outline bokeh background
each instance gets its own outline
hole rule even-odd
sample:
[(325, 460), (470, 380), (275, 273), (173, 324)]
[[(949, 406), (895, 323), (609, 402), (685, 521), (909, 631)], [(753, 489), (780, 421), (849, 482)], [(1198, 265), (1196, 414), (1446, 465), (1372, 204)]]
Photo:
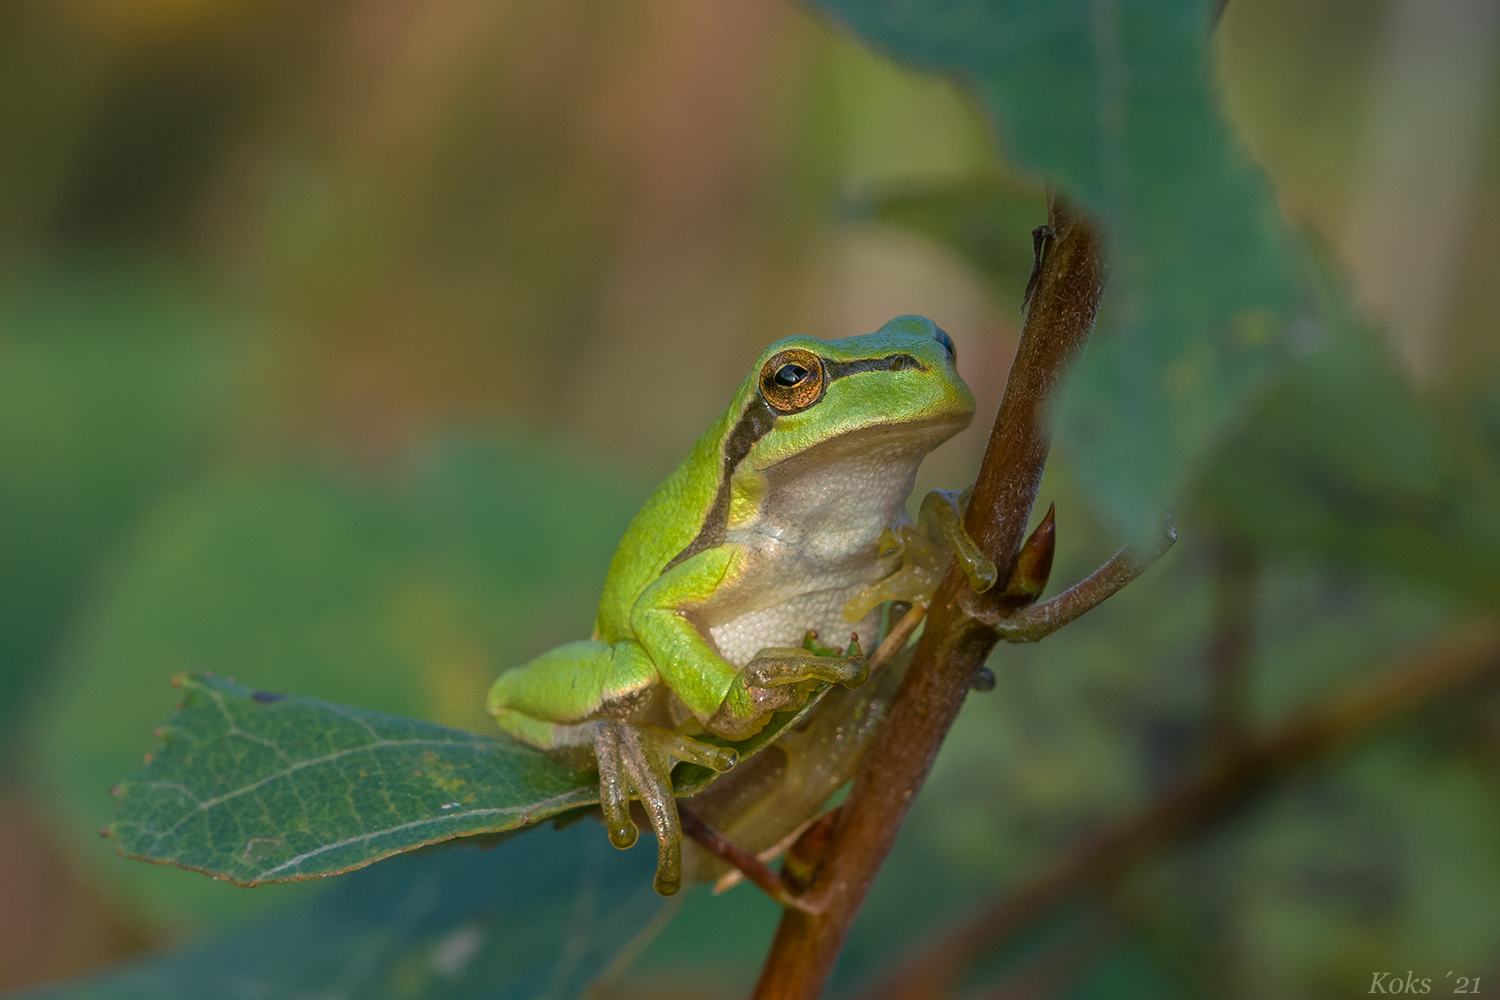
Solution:
[[(876, 30), (855, 4), (684, 0), (264, 0), (12, 0), (0, 6), (0, 990), (61, 981), (307, 917), (337, 882), (246, 890), (117, 858), (96, 832), (113, 812), (108, 788), (134, 768), (176, 700), (167, 678), (184, 668), (487, 732), (482, 693), (498, 670), (586, 632), (612, 546), (637, 505), (676, 463), (769, 340), (792, 333), (852, 336), (914, 311), (947, 328), (981, 407), (977, 425), (928, 460), (918, 488), (961, 485), (972, 478), (1017, 339), (1033, 227), (1045, 221), (1046, 141), (1089, 121), (1113, 136), (1111, 90), (1068, 87), (1121, 66), (1139, 90), (1161, 89), (1148, 44), (1098, 28), (1119, 12), (1094, 3), (1088, 66), (1032, 58), (1028, 83), (1074, 102), (1053, 118), (996, 112), (1026, 87), (974, 69), (985, 55), (920, 35), (924, 9)], [(1153, 342), (1143, 394), (1204, 401), (1203, 430), (1165, 439), (1128, 395), (1078, 390), (1042, 492), (1058, 505), (1060, 584), (1083, 577), (1127, 536), (1144, 475), (1176, 509), (1181, 543), (1137, 585), (1047, 643), (995, 654), (996, 691), (971, 697), (840, 965), (838, 988), (855, 991), (950, 926), (1298, 718), (1336, 738), (1252, 787), (1228, 782), (1229, 806), (1139, 850), (1092, 889), (1007, 939), (965, 983), (974, 996), (1341, 997), (1368, 992), (1374, 974), (1500, 978), (1500, 311), (1500, 6), (1486, 0), (1229, 0), (1210, 36), (1207, 6), (1176, 4), (1210, 61), (1200, 84), (1222, 114), (1229, 153), (1266, 196), (1247, 209), (1210, 186), (1137, 247), (1111, 201), (1119, 254), (1100, 338), (1153, 314), (1135, 298), (1238, 287), (1255, 262), (1198, 237), (1259, 211), (1291, 262), (1276, 318), (1234, 328), (1257, 349), (1256, 378), (1227, 391), (1199, 372), (1191, 332)], [(718, 898), (698, 891), (621, 980), (619, 996), (722, 997), (747, 990), (774, 928), (776, 908), (744, 886)], [(442, 973), (371, 975), (327, 996), (490, 996), (425, 938), (400, 945)], [(1198, 149), (1166, 127), (1131, 146), (1130, 181), (1168, 196)], [(1183, 261), (1174, 284), (1138, 262), (1173, 242)], [(1109, 433), (1147, 441), (1143, 451), (1108, 449)], [(1091, 400), (1110, 430), (1088, 434)], [(1135, 356), (1125, 333), (1100, 348)]]

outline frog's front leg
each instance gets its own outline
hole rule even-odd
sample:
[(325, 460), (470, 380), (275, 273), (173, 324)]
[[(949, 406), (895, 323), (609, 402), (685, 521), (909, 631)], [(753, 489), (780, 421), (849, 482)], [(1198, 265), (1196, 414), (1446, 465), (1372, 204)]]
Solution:
[[(741, 566), (741, 553), (735, 546), (725, 545), (702, 552), (659, 577), (640, 597), (631, 613), (630, 626), (669, 688), (700, 723), (727, 739), (739, 739), (757, 732), (773, 712), (805, 700), (807, 693), (823, 681), (856, 686), (869, 671), (856, 643), (844, 657), (823, 655), (804, 648), (764, 647), (741, 669), (724, 659), (698, 620), (709, 600), (728, 585)], [(715, 722), (731, 716), (737, 719), (758, 718), (760, 723), (743, 735), (720, 731)]]
[(869, 675), (869, 666), (856, 637), (851, 636), (850, 646), (841, 654), (818, 654), (802, 648), (770, 647), (761, 649), (740, 673), (719, 708), (706, 723), (707, 730), (732, 741), (748, 739), (764, 727), (774, 712), (800, 709), (822, 684), (838, 684), (850, 688), (862, 685)]
[(694, 618), (704, 598), (715, 593), (739, 567), (739, 555), (731, 545), (703, 552), (658, 579), (642, 596), (632, 614), (631, 627), (661, 673), (665, 683), (687, 709), (709, 732), (737, 742), (757, 733), (776, 711), (800, 708), (821, 683), (836, 683), (857, 687), (868, 675), (868, 665), (855, 640), (843, 655), (823, 655), (805, 648), (764, 647), (741, 669), (726, 661)]
[(647, 722), (661, 679), (644, 649), (632, 640), (614, 642), (588, 641), (567, 644), (500, 676), (490, 690), (488, 707), (501, 729), (530, 744), (572, 759), (583, 767), (591, 755), (600, 775), (600, 803), (611, 842), (621, 849), (633, 846), (639, 833), (628, 811), (632, 795), (641, 798), (658, 839), (657, 891), (667, 896), (676, 892), (681, 882), (681, 835), (670, 775), (675, 760), (688, 760), (722, 772), (735, 765), (736, 752), (684, 737), (671, 729)]
[(935, 591), (951, 559), (956, 558), (976, 593), (988, 591), (997, 582), (998, 572), (994, 563), (984, 555), (963, 527), (963, 516), (968, 500), (968, 491), (930, 491), (921, 504), (918, 523), (903, 522), (885, 530), (881, 538), (882, 556), (889, 557), (900, 553), (901, 565), (894, 573), (863, 591), (848, 602), (843, 612), (848, 621), (859, 621), (875, 607), (887, 601), (927, 602)]

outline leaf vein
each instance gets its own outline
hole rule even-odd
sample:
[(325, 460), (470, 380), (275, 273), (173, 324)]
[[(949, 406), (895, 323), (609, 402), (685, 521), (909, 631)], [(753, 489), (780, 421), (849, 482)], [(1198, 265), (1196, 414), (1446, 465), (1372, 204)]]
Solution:
[[(274, 781), (291, 776), (295, 772), (323, 764), (328, 764), (348, 755), (392, 747), (423, 746), (457, 747), (471, 749), (483, 749), (482, 745), (465, 741), (443, 740), (379, 740), (374, 743), (345, 748), (322, 756), (299, 761), (247, 785), (207, 800), (198, 800), (194, 810), (157, 835), (155, 846), (159, 846), (162, 839), (172, 834), (180, 826), (194, 815), (206, 811), (237, 797), (251, 793)], [(350, 795), (352, 803), (352, 781)]]
[(294, 867), (311, 858), (324, 853), (400, 832), (440, 823), (450, 823), (455, 820), (495, 815), (508, 815), (536, 811), (561, 802), (577, 794), (580, 789), (573, 789), (548, 799), (523, 805), (472, 810), (449, 815), (429, 817), (331, 842), (297, 856), (261, 873), (258, 879), (268, 879), (278, 873)]

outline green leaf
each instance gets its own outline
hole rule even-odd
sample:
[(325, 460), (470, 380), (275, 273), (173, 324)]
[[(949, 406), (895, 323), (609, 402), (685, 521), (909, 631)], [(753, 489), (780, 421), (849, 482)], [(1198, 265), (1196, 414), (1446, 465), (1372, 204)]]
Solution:
[(492, 851), (450, 850), (404, 858), (349, 876), (306, 905), (285, 910), (248, 927), (129, 969), (32, 996), (61, 1000), (240, 1000), (244, 998), (357, 997), (361, 1000), (521, 1000), (576, 997), (631, 944), (673, 910), (650, 889), (656, 854), (650, 850), (614, 851), (596, 823), (511, 840)]
[(181, 710), (158, 732), (166, 744), (138, 775), (118, 786), (119, 818), (106, 829), (125, 856), (174, 864), (247, 886), (332, 875), (358, 868), (396, 853), (458, 837), (507, 832), (597, 801), (597, 780), (519, 744), (410, 719), (260, 691), (219, 678), (181, 675), (173, 680), (184, 692)]
[(1252, 418), (1229, 441), (1203, 481), (1196, 503), (1225, 529), (1266, 548), (1297, 552), (1397, 578), (1435, 583), (1494, 607), (1500, 604), (1500, 451), (1486, 443), (1465, 412), (1450, 412), (1419, 399), (1380, 351), (1373, 332), (1352, 321), (1335, 299), (1321, 342), (1293, 363), (1282, 380), (1253, 411)]
[[(150, 756), (144, 769), (115, 789), (120, 801), (117, 819), (104, 830), (125, 856), (191, 869), (245, 886), (322, 877), (348, 872), (399, 853), (458, 838), (508, 833), (599, 801), (597, 775), (575, 770), (530, 747), (503, 738), (483, 736), (412, 719), (262, 691), (221, 678), (181, 675), (173, 680), (184, 692), (181, 708), (168, 725), (157, 730), (166, 747)], [(781, 713), (754, 739), (733, 745), (746, 757), (768, 744), (813, 706), (800, 713)], [(713, 771), (685, 765), (675, 775), (678, 794), (693, 795), (715, 778)]]
[(497, 673), (563, 641), (587, 634), (609, 557), (639, 500), (629, 476), (556, 447), (523, 447), (474, 436), (435, 440), (380, 474), (308, 461), (272, 469), (236, 469), (204, 481), (158, 505), (113, 565), (37, 709), (33, 784), (46, 792), (77, 855), (90, 863), (89, 873), (163, 921), (217, 924), (300, 892), (302, 886), (250, 894), (186, 873), (122, 863), (95, 833), (115, 809), (106, 793), (152, 745), (150, 730), (167, 719), (165, 684), (175, 673), (212, 671), (255, 686), (420, 718), (481, 733), (494, 731), (483, 701)]
[(112, 550), (152, 499), (199, 467), (226, 430), (242, 395), (244, 321), (216, 305), (203, 290), (150, 267), (103, 262), (93, 266), (11, 277), (0, 290), (0, 525), (0, 683), (0, 732), (10, 731), (35, 677), (46, 667), (96, 575), (101, 554)]
[(1023, 174), (1047, 181), (1102, 221), (1110, 251), (1111, 277), (1099, 333), (1085, 353), (1058, 407), (1060, 436), (1076, 451), (1078, 470), (1095, 503), (1118, 524), (1140, 532), (1189, 484), (1220, 439), (1273, 370), (1298, 291), (1287, 235), (1265, 182), (1222, 120), (1209, 66), (1211, 1), (1155, 0), (1106, 4), (1037, 0), (815, 0), (872, 44), (917, 67), (956, 74), (980, 93), (994, 122), (1008, 162)]

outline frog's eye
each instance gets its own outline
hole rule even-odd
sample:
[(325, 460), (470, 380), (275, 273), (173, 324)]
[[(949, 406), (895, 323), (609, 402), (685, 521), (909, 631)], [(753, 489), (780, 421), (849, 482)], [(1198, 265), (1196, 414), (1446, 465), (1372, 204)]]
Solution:
[(809, 408), (822, 398), (826, 385), (826, 375), (822, 361), (815, 353), (801, 349), (790, 349), (778, 353), (765, 363), (760, 376), (760, 387), (762, 395), (773, 409), (782, 414), (791, 414)]
[(791, 387), (804, 380), (810, 373), (807, 369), (793, 362), (789, 362), (777, 370), (773, 378), (778, 386)]
[(950, 359), (956, 360), (956, 349), (950, 337), (944, 330), (939, 327), (934, 326), (934, 338), (942, 345), (949, 355)]

